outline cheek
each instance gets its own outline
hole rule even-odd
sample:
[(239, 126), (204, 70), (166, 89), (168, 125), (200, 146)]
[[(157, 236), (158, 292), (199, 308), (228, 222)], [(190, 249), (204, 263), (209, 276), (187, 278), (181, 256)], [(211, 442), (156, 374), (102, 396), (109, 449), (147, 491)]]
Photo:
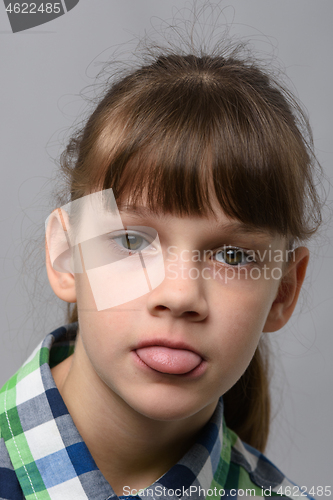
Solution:
[(141, 323), (144, 312), (144, 296), (140, 298), (117, 307), (112, 308), (101, 311), (97, 311), (89, 283), (86, 275), (80, 275), (77, 286), (78, 290), (77, 298), (80, 333), (85, 350), (87, 355), (94, 367), (98, 366), (110, 369), (110, 364), (114, 365), (121, 362), (121, 355), (135, 339), (135, 326)]
[(123, 343), (121, 335), (116, 335), (117, 324), (112, 325), (109, 317), (102, 313), (90, 313), (86, 311), (81, 312), (79, 316), (80, 334), (81, 341), (85, 358), (87, 362), (87, 366), (94, 376), (97, 374), (98, 378), (104, 382), (111, 389), (114, 385), (114, 378), (113, 374), (120, 370), (123, 359)]
[(77, 300), (77, 304), (78, 312), (82, 314), (83, 313), (97, 311), (95, 303), (89, 282), (86, 273), (76, 273), (75, 276), (75, 283)]
[(275, 295), (275, 285), (273, 288), (268, 284), (262, 283), (255, 283), (242, 284), (238, 283), (226, 290), (224, 294), (220, 293), (220, 300), (215, 302), (214, 306), (215, 324), (217, 325), (215, 337), (216, 355), (221, 361), (221, 366), (230, 377), (230, 384), (233, 385), (246, 369), (251, 360), (259, 341), (269, 312)]
[(261, 277), (259, 280), (247, 279), (235, 279), (225, 285), (215, 286), (211, 294), (212, 312), (218, 311), (219, 319), (222, 323), (227, 322), (233, 330), (233, 328), (246, 335), (246, 332), (257, 331), (261, 333), (272, 305), (278, 289), (278, 282), (274, 280)]

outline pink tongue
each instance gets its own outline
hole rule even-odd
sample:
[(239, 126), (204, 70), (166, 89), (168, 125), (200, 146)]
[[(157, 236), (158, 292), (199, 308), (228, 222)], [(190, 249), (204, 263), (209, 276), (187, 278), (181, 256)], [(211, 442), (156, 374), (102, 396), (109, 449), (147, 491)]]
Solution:
[(162, 346), (153, 346), (137, 349), (136, 352), (141, 359), (150, 367), (155, 370), (163, 373), (174, 374), (183, 374), (192, 370), (200, 364), (202, 360), (200, 356), (191, 351), (180, 349), (169, 348)]

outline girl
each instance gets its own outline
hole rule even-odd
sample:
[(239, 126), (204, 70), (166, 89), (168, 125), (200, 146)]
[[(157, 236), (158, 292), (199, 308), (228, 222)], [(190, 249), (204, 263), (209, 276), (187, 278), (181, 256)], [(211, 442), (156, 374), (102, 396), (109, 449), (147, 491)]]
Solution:
[(320, 206), (313, 179), (316, 163), (311, 147), (311, 134), (306, 118), (292, 96), (249, 58), (241, 59), (240, 51), (234, 50), (228, 55), (165, 53), (110, 85), (82, 130), (70, 142), (62, 158), (62, 167), (68, 179), (68, 204), (53, 211), (46, 224), (46, 263), (50, 285), (57, 296), (69, 304), (69, 324), (48, 335), (22, 368), (3, 388), (0, 397), (0, 499), (108, 499), (116, 497), (212, 498), (277, 495), (298, 498), (301, 491), (262, 455), (269, 432), (270, 405), (265, 344), (266, 333), (283, 328), (294, 310), (305, 275), (310, 252), (299, 244), (313, 234), (320, 223)]

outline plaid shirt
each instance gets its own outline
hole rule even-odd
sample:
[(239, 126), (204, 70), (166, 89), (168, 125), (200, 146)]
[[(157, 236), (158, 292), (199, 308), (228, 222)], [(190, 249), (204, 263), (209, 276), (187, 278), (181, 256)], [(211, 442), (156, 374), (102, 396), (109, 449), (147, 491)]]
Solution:
[[(77, 323), (57, 329), (46, 337), (16, 374), (5, 384), (0, 393), (0, 500), (85, 500), (109, 500), (117, 497), (97, 466), (74, 424), (55, 384), (50, 369), (73, 352)], [(285, 496), (299, 500), (299, 492), (294, 484), (288, 481), (282, 473), (258, 451), (240, 441), (238, 437), (224, 425), (223, 404), (221, 399), (211, 419), (203, 429), (197, 441), (181, 460), (153, 484), (139, 494), (141, 499), (168, 500), (202, 499), (239, 498), (246, 496)], [(134, 492), (124, 491), (123, 499), (128, 499)]]

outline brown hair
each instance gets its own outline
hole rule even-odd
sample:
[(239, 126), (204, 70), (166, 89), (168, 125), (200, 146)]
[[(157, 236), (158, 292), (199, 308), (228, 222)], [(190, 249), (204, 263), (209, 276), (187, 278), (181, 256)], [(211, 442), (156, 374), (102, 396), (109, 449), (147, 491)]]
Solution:
[[(61, 159), (62, 168), (68, 180), (72, 201), (97, 188), (104, 189), (112, 187), (118, 202), (130, 192), (131, 203), (136, 204), (145, 193), (149, 193), (147, 203), (152, 210), (184, 215), (206, 216), (211, 210), (211, 192), (215, 193), (222, 209), (230, 216), (248, 224), (281, 234), (290, 241), (306, 239), (315, 232), (320, 222), (320, 205), (313, 179), (316, 163), (312, 150), (311, 132), (306, 116), (290, 93), (250, 59), (243, 59), (234, 51), (229, 55), (198, 55), (170, 54), (162, 55), (128, 74), (110, 86), (83, 128), (70, 142)], [(270, 408), (267, 352), (261, 342), (249, 366), (239, 381), (224, 396), (226, 422), (242, 439), (260, 450), (265, 448), (269, 430)], [(78, 320), (76, 308), (70, 314), (70, 321)]]

